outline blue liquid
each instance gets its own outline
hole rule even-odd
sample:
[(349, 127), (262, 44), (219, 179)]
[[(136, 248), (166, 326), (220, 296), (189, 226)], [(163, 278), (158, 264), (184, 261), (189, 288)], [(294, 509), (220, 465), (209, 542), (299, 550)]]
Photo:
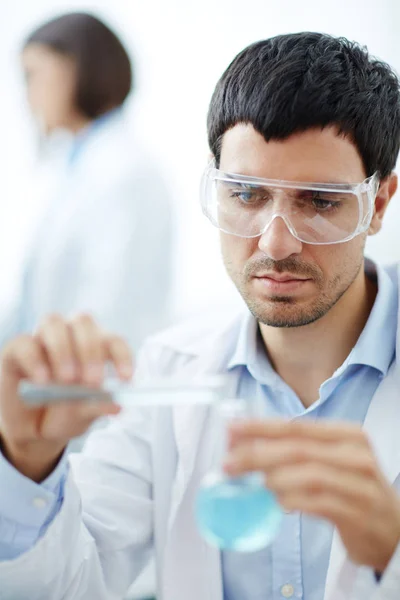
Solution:
[(199, 529), (204, 538), (210, 543), (222, 549), (246, 552), (256, 551), (270, 544), (278, 533), (282, 517), (282, 512), (273, 494), (265, 488), (261, 477), (257, 474), (231, 479), (222, 474), (218, 476), (214, 475), (206, 479), (198, 493), (196, 505), (196, 518)]

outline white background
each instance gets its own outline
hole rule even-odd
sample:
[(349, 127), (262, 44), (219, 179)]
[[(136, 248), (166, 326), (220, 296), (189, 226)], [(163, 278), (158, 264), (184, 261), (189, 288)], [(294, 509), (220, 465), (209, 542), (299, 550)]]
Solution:
[[(225, 275), (219, 257), (217, 232), (202, 217), (198, 204), (198, 182), (207, 160), (206, 115), (209, 100), (217, 80), (236, 53), (251, 42), (281, 33), (311, 30), (346, 36), (367, 45), (370, 51), (400, 70), (400, 52), (398, 38), (400, 11), (398, 0), (259, 0), (127, 0), (100, 0), (89, 2), (50, 0), (0, 0), (0, 211), (0, 311), (10, 304), (17, 291), (17, 284), (26, 235), (37, 207), (24, 182), (34, 151), (34, 136), (24, 102), (22, 80), (19, 67), (19, 51), (25, 35), (46, 19), (68, 10), (90, 10), (112, 25), (136, 59), (138, 86), (136, 97), (128, 105), (134, 125), (155, 153), (169, 178), (176, 204), (178, 241), (174, 267), (175, 278), (173, 302), (176, 317), (213, 303), (231, 302), (232, 288)], [(390, 208), (383, 232), (370, 242), (369, 255), (385, 262), (400, 260), (400, 198), (395, 198)], [(140, 589), (152, 588), (145, 580)]]
[[(249, 43), (279, 33), (307, 30), (316, 30), (348, 37), (367, 45), (370, 51), (400, 70), (400, 53), (398, 41), (399, 0), (337, 0), (330, 2), (307, 0), (204, 0), (196, 3), (188, 0), (100, 0), (89, 2), (50, 0), (0, 0), (2, 16), (0, 26), (0, 276), (0, 305), (11, 301), (16, 285), (27, 226), (35, 212), (35, 203), (23, 183), (27, 165), (33, 154), (34, 136), (24, 102), (22, 80), (19, 67), (19, 50), (25, 35), (47, 18), (68, 10), (90, 10), (112, 25), (136, 59), (138, 86), (136, 97), (127, 105), (135, 126), (154, 152), (167, 173), (174, 193), (178, 222), (178, 241), (174, 267), (175, 279), (173, 302), (176, 316), (215, 302), (230, 302), (231, 289), (223, 270), (219, 256), (217, 232), (204, 220), (198, 205), (198, 181), (207, 159), (206, 126), (207, 106), (217, 79), (236, 53)], [(383, 232), (371, 241), (369, 255), (386, 262), (400, 259), (399, 227), (400, 219), (399, 199), (394, 198)]]

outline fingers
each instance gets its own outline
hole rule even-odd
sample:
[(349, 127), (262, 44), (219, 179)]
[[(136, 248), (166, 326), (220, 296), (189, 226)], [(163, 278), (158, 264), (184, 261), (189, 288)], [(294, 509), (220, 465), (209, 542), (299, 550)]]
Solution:
[(111, 362), (115, 368), (119, 376), (123, 379), (128, 380), (132, 378), (133, 372), (133, 358), (132, 353), (127, 343), (121, 338), (117, 336), (108, 336), (106, 339), (106, 345), (107, 357)]
[(50, 372), (49, 378), (64, 383), (81, 382), (90, 386), (98, 386), (103, 382), (105, 362), (110, 360), (120, 377), (124, 379), (131, 379), (133, 372), (133, 360), (131, 352), (126, 342), (117, 336), (106, 336), (103, 332), (89, 315), (80, 315), (68, 323), (60, 315), (52, 315), (43, 322), (35, 337), (36, 341), (47, 361), (47, 365)]
[(27, 378), (39, 384), (44, 383), (49, 379), (50, 373), (44, 351), (31, 336), (25, 335), (17, 338), (7, 346), (2, 355), (2, 372), (6, 370), (8, 374), (12, 374), (19, 378)]
[(293, 443), (267, 442), (257, 439), (254, 443), (243, 445), (231, 453), (225, 465), (227, 473), (232, 476), (238, 476), (246, 472), (261, 471), (265, 473), (268, 487), (274, 491), (278, 496), (293, 491), (313, 496), (323, 492), (329, 492), (333, 495), (340, 496), (350, 501), (363, 501), (375, 489), (376, 483), (379, 479), (379, 470), (375, 460), (371, 454), (349, 444), (345, 444), (338, 448), (312, 443), (304, 444), (301, 450), (295, 448)]
[(310, 499), (314, 499), (327, 494), (332, 497), (341, 499), (349, 505), (363, 505), (367, 513), (369, 506), (374, 507), (374, 495), (376, 488), (376, 482), (364, 479), (360, 473), (344, 471), (316, 463), (309, 463), (301, 466), (289, 466), (272, 471), (266, 478), (267, 486), (275, 492), (280, 499), (284, 500), (286, 496), (295, 492)]
[(365, 435), (359, 427), (344, 425), (343, 433), (339, 424), (326, 424), (306, 423), (306, 427), (285, 427), (286, 423), (274, 422), (245, 423), (245, 434), (232, 435), (231, 450), (225, 465), (225, 469), (229, 475), (234, 476), (253, 471), (263, 471), (266, 476), (266, 484), (277, 496), (279, 501), (286, 509), (302, 511), (328, 519), (337, 524), (351, 523), (351, 515), (363, 513), (365, 518), (376, 513), (385, 485), (384, 479)]
[(45, 411), (41, 420), (38, 424), (38, 434), (44, 436), (49, 440), (70, 439), (85, 433), (95, 420), (104, 416), (115, 415), (119, 413), (121, 408), (112, 402), (98, 401), (91, 403), (80, 401), (82, 402), (64, 403)]
[(292, 465), (301, 465), (316, 462), (324, 466), (363, 474), (366, 478), (375, 479), (378, 472), (378, 466), (374, 457), (368, 447), (348, 441), (340, 443), (326, 443), (307, 439), (295, 440), (287, 438), (271, 440), (267, 439), (258, 438), (237, 443), (230, 452), (227, 462), (227, 471), (233, 475), (238, 475), (244, 472), (261, 470), (268, 473), (277, 468)]
[(42, 352), (43, 357), (45, 357), (47, 363), (46, 367), (49, 373), (49, 379), (56, 381), (69, 383), (67, 382), (75, 380), (77, 366), (74, 357), (74, 350), (70, 333), (65, 321), (58, 315), (51, 315), (40, 325), (34, 338)]
[(103, 333), (90, 315), (83, 314), (77, 317), (69, 324), (72, 341), (75, 351), (75, 355), (82, 381), (89, 385), (99, 385), (103, 381), (106, 352)]
[(353, 527), (358, 525), (360, 520), (360, 511), (344, 499), (334, 497), (327, 491), (315, 496), (311, 496), (306, 493), (295, 490), (281, 495), (277, 498), (282, 507), (288, 511), (297, 511), (324, 519), (333, 523), (340, 529), (351, 526)]
[(313, 439), (317, 441), (326, 442), (344, 441), (348, 440), (365, 445), (366, 439), (365, 435), (359, 426), (344, 422), (322, 422), (318, 423), (312, 422), (300, 421), (274, 420), (255, 420), (233, 423), (230, 428), (230, 435), (232, 443), (248, 438), (257, 438), (280, 439), (284, 438)]
[(21, 379), (27, 379), (39, 384), (54, 381), (65, 384), (76, 383), (95, 387), (103, 382), (105, 361), (112, 361), (120, 377), (128, 378), (132, 377), (132, 358), (127, 344), (118, 337), (106, 337), (90, 316), (83, 315), (67, 323), (61, 316), (52, 315), (43, 322), (35, 335), (22, 336), (9, 343), (3, 350), (1, 360), (0, 397), (0, 413), (2, 424), (2, 438), (7, 440), (7, 447), (12, 449), (13, 463), (27, 476), (40, 482), (51, 469), (54, 462), (70, 439), (83, 434), (96, 419), (103, 416), (117, 414), (122, 409), (113, 403), (97, 400), (90, 402), (81, 401), (63, 402), (52, 405), (35, 407), (25, 406), (18, 394), (18, 384)]

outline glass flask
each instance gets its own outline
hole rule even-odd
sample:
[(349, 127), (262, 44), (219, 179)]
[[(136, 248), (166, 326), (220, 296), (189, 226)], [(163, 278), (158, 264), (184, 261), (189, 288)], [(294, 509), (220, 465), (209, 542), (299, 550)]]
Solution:
[(216, 466), (203, 479), (196, 499), (195, 514), (197, 525), (202, 536), (211, 544), (221, 549), (245, 552), (256, 551), (270, 544), (276, 536), (279, 530), (283, 514), (275, 496), (265, 485), (265, 474), (256, 472), (237, 477), (231, 477), (223, 472), (222, 463), (227, 453), (227, 428), (230, 422), (255, 417), (253, 403), (235, 399), (222, 401), (212, 409), (218, 412), (217, 416), (221, 426), (221, 435), (216, 452)]

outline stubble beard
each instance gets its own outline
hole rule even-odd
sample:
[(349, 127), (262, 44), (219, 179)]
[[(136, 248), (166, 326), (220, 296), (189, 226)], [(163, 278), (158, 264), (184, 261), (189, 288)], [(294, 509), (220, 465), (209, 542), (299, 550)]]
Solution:
[[(342, 274), (336, 275), (331, 281), (326, 281), (322, 273), (312, 266), (300, 263), (295, 259), (290, 258), (283, 261), (276, 262), (266, 258), (253, 263), (246, 265), (243, 272), (239, 274), (232, 271), (231, 265), (225, 263), (228, 272), (251, 312), (257, 321), (268, 326), (280, 328), (290, 328), (306, 326), (322, 318), (331, 310), (347, 291), (356, 278), (362, 265), (362, 260), (353, 272), (344, 278)], [(320, 292), (314, 301), (303, 303), (295, 297), (287, 296), (271, 296), (264, 300), (255, 297), (251, 290), (254, 279), (254, 275), (262, 270), (280, 273), (286, 272), (298, 276), (309, 277)]]

